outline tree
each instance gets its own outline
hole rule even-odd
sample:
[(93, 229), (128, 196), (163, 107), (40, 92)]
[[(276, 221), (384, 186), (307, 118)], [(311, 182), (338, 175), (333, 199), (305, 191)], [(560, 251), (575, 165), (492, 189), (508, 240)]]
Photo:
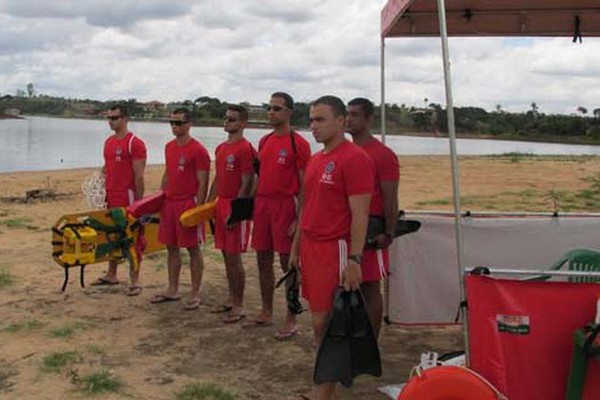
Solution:
[(596, 108), (598, 109), (594, 109), (593, 112), (594, 118), (599, 119), (600, 119), (600, 108)]
[(587, 114), (588, 111), (587, 108), (583, 107), (584, 106), (579, 106), (578, 108), (577, 106), (577, 111), (579, 112), (583, 115)]
[(35, 91), (34, 90), (34, 86), (31, 82), (27, 84), (27, 93), (30, 99), (31, 98), (34, 96)]
[(538, 105), (534, 102), (532, 102), (531, 105), (531, 112), (534, 120), (538, 120), (537, 119), (539, 115), (539, 109)]

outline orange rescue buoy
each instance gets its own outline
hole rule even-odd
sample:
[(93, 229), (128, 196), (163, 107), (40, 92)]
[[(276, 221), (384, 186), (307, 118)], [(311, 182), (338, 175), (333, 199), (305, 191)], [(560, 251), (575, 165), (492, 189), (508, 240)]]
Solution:
[(467, 368), (452, 366), (440, 366), (417, 372), (402, 389), (397, 400), (493, 400), (506, 399), (503, 395), (498, 392), (490, 383), (473, 371)]

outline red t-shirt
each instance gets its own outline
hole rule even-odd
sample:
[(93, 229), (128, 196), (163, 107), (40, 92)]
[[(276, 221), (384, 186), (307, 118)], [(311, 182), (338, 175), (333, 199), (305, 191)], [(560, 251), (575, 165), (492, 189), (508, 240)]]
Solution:
[(399, 181), (399, 164), (398, 159), (392, 150), (383, 144), (378, 140), (374, 138), (372, 140), (359, 146), (368, 154), (373, 162), (375, 169), (375, 181), (369, 211), (370, 215), (384, 215), (384, 206), (383, 193), (381, 189), (381, 181)]
[(124, 138), (118, 139), (114, 134), (107, 138), (104, 144), (104, 150), (103, 152), (105, 164), (105, 186), (107, 191), (126, 191), (135, 188), (133, 168), (133, 160), (146, 160), (146, 147), (144, 142), (129, 131)]
[(234, 198), (238, 195), (242, 182), (242, 174), (254, 174), (253, 160), (256, 153), (250, 142), (244, 139), (234, 143), (223, 142), (215, 150), (216, 159), (215, 163), (217, 180), (217, 196), (221, 198)]
[(179, 200), (193, 197), (197, 195), (199, 187), (199, 182), (197, 178), (197, 171), (210, 171), (210, 157), (208, 152), (202, 144), (192, 137), (185, 145), (179, 146), (175, 139), (166, 144), (165, 150), (167, 185), (165, 189), (166, 198)]
[(260, 164), (260, 168), (256, 191), (257, 195), (268, 196), (280, 196), (287, 197), (299, 194), (300, 184), (298, 174), (305, 169), (311, 153), (309, 142), (297, 133), (294, 133), (294, 139), (296, 151), (293, 150), (291, 142), (291, 135), (288, 133), (281, 135), (272, 133), (263, 137), (259, 143), (259, 152), (258, 156)]
[(351, 217), (351, 212), (348, 201), (348, 196), (372, 193), (374, 181), (374, 169), (373, 164), (369, 157), (364, 151), (354, 144), (346, 140), (327, 154), (322, 151), (315, 154), (308, 164), (305, 175), (304, 184), (304, 201), (301, 219), (302, 234), (306, 234), (312, 239), (322, 241), (338, 239), (350, 239)]

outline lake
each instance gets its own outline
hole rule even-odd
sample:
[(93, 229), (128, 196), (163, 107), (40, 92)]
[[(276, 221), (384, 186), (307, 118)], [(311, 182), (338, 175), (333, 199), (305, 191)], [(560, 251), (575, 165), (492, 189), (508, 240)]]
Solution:
[[(111, 133), (105, 120), (64, 119), (39, 117), (28, 117), (21, 120), (0, 120), (0, 172), (47, 170), (87, 167), (99, 167), (103, 164), (102, 151), (104, 141)], [(484, 155), (514, 152), (548, 155), (580, 155), (587, 154), (600, 155), (600, 146), (555, 144), (547, 143), (469, 139), (457, 139), (457, 147), (459, 155)], [(130, 122), (130, 130), (145, 141), (148, 149), (148, 164), (162, 164), (164, 160), (164, 145), (173, 138), (168, 123), (146, 122)], [(449, 154), (448, 138), (415, 137), (408, 136), (387, 136), (387, 144), (399, 155), (438, 155)], [(213, 127), (193, 127), (190, 133), (204, 144), (214, 157), (215, 147), (226, 138), (226, 134), (222, 129)], [(270, 131), (263, 129), (246, 129), (245, 136), (256, 146), (259, 139)], [(301, 132), (309, 141), (314, 152), (319, 147), (309, 132)]]

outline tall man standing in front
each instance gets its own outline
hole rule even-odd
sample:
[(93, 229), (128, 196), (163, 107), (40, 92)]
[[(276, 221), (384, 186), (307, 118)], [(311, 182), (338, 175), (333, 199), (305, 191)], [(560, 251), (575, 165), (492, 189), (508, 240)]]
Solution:
[(243, 302), (245, 283), (245, 273), (240, 253), (247, 251), (251, 225), (250, 221), (243, 221), (228, 225), (228, 219), (231, 214), (231, 202), (237, 198), (250, 197), (255, 175), (253, 161), (256, 154), (251, 144), (243, 137), (243, 132), (248, 120), (248, 112), (244, 107), (236, 105), (229, 105), (225, 114), (224, 128), (229, 137), (215, 149), (216, 159), (215, 163), (216, 175), (210, 190), (209, 202), (217, 198), (215, 217), (215, 247), (221, 250), (224, 258), (229, 290), (228, 301), (213, 308), (212, 313), (228, 312), (227, 316), (222, 321), (226, 323), (237, 323), (245, 317), (243, 306)]
[(168, 286), (165, 293), (154, 296), (151, 300), (153, 304), (179, 300), (179, 281), (181, 266), (180, 248), (186, 248), (190, 256), (191, 290), (190, 296), (185, 305), (185, 310), (193, 310), (198, 308), (200, 304), (200, 289), (204, 265), (199, 243), (203, 235), (203, 226), (184, 228), (179, 221), (181, 214), (187, 210), (205, 202), (207, 193), (210, 167), (210, 157), (205, 147), (199, 142), (190, 136), (191, 116), (188, 110), (184, 108), (178, 108), (170, 116), (170, 125), (175, 139), (167, 143), (165, 147), (166, 170), (163, 175), (161, 187), (165, 192), (165, 199), (162, 210), (158, 237), (161, 242), (167, 245), (168, 257)]
[[(144, 196), (144, 173), (146, 162), (146, 147), (144, 142), (128, 130), (128, 123), (129, 117), (127, 109), (122, 105), (115, 105), (108, 110), (107, 117), (110, 128), (114, 133), (104, 142), (104, 164), (103, 171), (105, 175), (106, 201), (108, 208), (119, 207), (126, 207)], [(114, 285), (119, 283), (117, 277), (117, 265), (116, 261), (110, 261), (108, 270), (105, 275), (97, 279), (92, 285)], [(132, 268), (130, 272), (130, 283), (126, 293), (130, 296), (138, 295), (143, 290), (139, 282), (139, 269), (136, 273)]]
[[(307, 161), (310, 157), (310, 145), (302, 136), (291, 130), (290, 121), (294, 105), (292, 97), (284, 92), (272, 93), (268, 108), (269, 123), (274, 127), (274, 131), (261, 139), (258, 151), (259, 168), (256, 188), (254, 210), (254, 223), (252, 245), (257, 252), (257, 258), (262, 304), (262, 312), (245, 326), (268, 326), (273, 324), (274, 269), (274, 252), (278, 252), (282, 271), (287, 271), (292, 239), (297, 226), (297, 215), (298, 197), (301, 192), (301, 186)], [(296, 316), (288, 310), (284, 325), (276, 334), (276, 338), (285, 339), (293, 337), (297, 332)]]
[[(312, 103), (310, 110), (310, 128), (317, 142), (323, 144), (323, 150), (315, 154), (308, 164), (306, 171), (299, 229), (294, 239), (289, 265), (296, 268), (300, 265), (303, 296), (308, 300), (311, 313), (316, 344), (320, 344), (324, 335), (327, 321), (333, 305), (333, 296), (337, 287), (341, 285), (347, 290), (358, 290), (362, 280), (361, 264), (367, 226), (369, 205), (374, 182), (374, 169), (370, 158), (364, 151), (344, 137), (346, 107), (338, 97), (324, 96)], [(334, 400), (335, 386), (332, 382), (316, 386), (315, 390), (316, 400)]]
[(364, 250), (362, 267), (363, 281), (361, 288), (373, 327), (376, 338), (380, 332), (383, 310), (383, 303), (380, 285), (380, 281), (386, 277), (389, 271), (389, 259), (388, 248), (392, 241), (398, 217), (399, 162), (395, 153), (370, 134), (370, 130), (373, 122), (374, 112), (374, 105), (370, 100), (363, 98), (355, 98), (348, 103), (347, 112), (346, 131), (352, 135), (353, 142), (362, 148), (371, 158), (375, 167), (375, 184), (371, 200), (369, 215), (385, 218), (385, 231), (374, 239), (375, 249)]

